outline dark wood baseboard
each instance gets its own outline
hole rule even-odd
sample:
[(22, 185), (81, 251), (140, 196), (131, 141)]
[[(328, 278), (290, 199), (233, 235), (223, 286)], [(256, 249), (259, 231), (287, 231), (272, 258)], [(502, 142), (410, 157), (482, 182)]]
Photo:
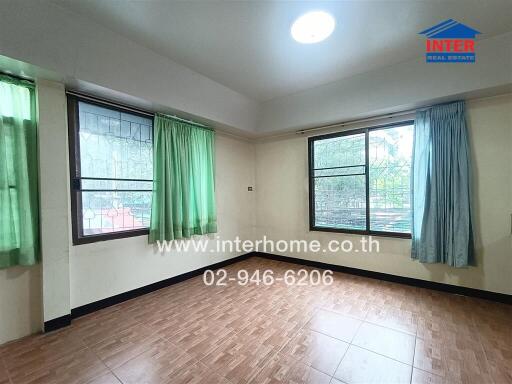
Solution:
[(246, 254), (217, 263), (207, 266), (179, 275), (151, 284), (132, 290), (110, 297), (88, 304), (75, 308), (71, 309), (71, 318), (74, 319), (110, 306), (112, 306), (123, 302), (158, 290), (181, 282), (194, 277), (201, 275), (207, 270), (215, 270), (247, 259), (253, 255), (251, 254)]
[(48, 321), (44, 323), (44, 332), (50, 332), (70, 325), (72, 320), (79, 317), (155, 291), (203, 274), (207, 269), (215, 270), (247, 259), (255, 256), (273, 260), (340, 272), (375, 279), (445, 292), (488, 300), (512, 305), (512, 295), (447, 284), (371, 271), (349, 267), (290, 257), (260, 252), (252, 252), (240, 256), (207, 266), (148, 285), (110, 297), (72, 309), (70, 314)]
[(178, 283), (202, 274), (207, 270), (215, 270), (247, 259), (253, 255), (253, 253), (250, 253), (207, 266), (179, 275), (138, 288), (110, 297), (72, 309), (70, 314), (48, 321), (44, 323), (44, 332), (50, 332), (64, 327), (70, 325), (72, 320), (85, 315), (123, 302), (158, 290)]
[(71, 316), (72, 315), (68, 314), (45, 322), (44, 323), (44, 332), (51, 332), (70, 325), (71, 323)]
[(459, 286), (400, 276), (379, 272), (371, 271), (349, 267), (308, 260), (265, 253), (256, 252), (251, 255), (268, 259), (302, 265), (322, 269), (326, 269), (349, 274), (402, 284), (455, 294), (478, 298), (512, 305), (512, 295), (476, 289), (467, 287)]

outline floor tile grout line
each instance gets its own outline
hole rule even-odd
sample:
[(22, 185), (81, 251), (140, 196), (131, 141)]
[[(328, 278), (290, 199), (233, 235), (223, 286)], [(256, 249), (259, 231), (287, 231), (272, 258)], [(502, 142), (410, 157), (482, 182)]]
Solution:
[(124, 383), (118, 375), (113, 371), (111, 371), (112, 375), (118, 380), (120, 384), (124, 384)]
[(84, 346), (85, 347), (89, 349), (91, 349), (95, 347), (97, 345), (103, 342), (108, 339), (117, 337), (120, 334), (126, 330), (121, 330), (123, 331), (115, 331), (107, 337), (103, 339), (93, 343), (88, 343), (81, 337), (80, 336), (80, 340)]
[(336, 367), (333, 374), (332, 378), (333, 378), (340, 381), (336, 376), (336, 372), (338, 371), (339, 367), (347, 354), (349, 349), (351, 345), (349, 342), (348, 345), (346, 349)]
[(87, 343), (82, 335), (79, 338), (84, 345), (84, 346), (92, 348), (102, 342), (106, 339), (113, 338), (118, 336), (122, 333), (134, 327), (137, 327), (142, 326), (147, 327), (144, 323), (138, 320), (135, 320), (135, 323), (128, 327), (127, 328), (115, 331), (107, 336), (105, 339), (92, 343)]
[[(338, 315), (347, 317), (355, 320), (360, 321), (357, 331), (354, 334), (351, 341), (349, 342), (337, 338), (319, 331), (308, 328), (309, 330), (348, 344), (347, 349), (343, 355), (337, 367), (339, 367), (348, 350), (351, 345), (390, 359), (402, 364), (410, 366), (412, 373), (413, 365), (382, 354), (378, 352), (353, 344), (355, 337), (364, 323), (370, 324), (401, 333), (409, 336), (413, 336), (412, 334), (400, 331), (392, 328), (369, 322), (353, 316), (350, 316), (321, 307), (317, 307), (307, 322), (306, 320), (301, 327), (291, 336), (289, 341), (285, 344), (271, 356), (274, 356), (282, 352), (286, 345), (302, 331), (309, 324), (311, 320), (318, 311), (319, 310), (324, 310)], [(331, 377), (335, 377), (306, 363), (306, 365)], [(268, 364), (271, 359), (270, 357), (259, 372)], [(302, 363), (302, 361), (291, 356), (295, 360)], [(243, 329), (236, 333), (238, 336), (243, 330)], [(206, 356), (199, 360), (200, 363)]]
[[(346, 314), (345, 312), (341, 312), (333, 310), (328, 308), (322, 307), (319, 308), (325, 311), (330, 312), (334, 314), (347, 317), (353, 319), (361, 321), (364, 321), (364, 318), (359, 317), (352, 315)], [(366, 318), (366, 315), (365, 316)]]
[[(368, 310), (363, 320), (364, 322), (375, 325), (385, 328), (395, 331), (405, 334), (409, 335), (413, 335), (416, 336), (417, 332), (417, 326), (415, 327), (415, 331), (413, 332), (404, 331), (404, 330), (391, 327), (380, 324), (375, 321), (372, 321), (368, 319), (368, 316), (370, 311)], [(412, 313), (414, 311), (408, 311)]]
[(376, 321), (373, 321), (365, 319), (363, 321), (369, 324), (375, 325), (378, 326), (391, 330), (404, 334), (412, 336), (415, 336), (417, 332), (417, 326), (414, 332), (405, 331), (405, 330), (392, 327), (384, 325), (381, 324)]
[(315, 332), (323, 335), (333, 339), (337, 341), (342, 342), (349, 345), (351, 344), (350, 341), (344, 340), (333, 336), (328, 334), (321, 331), (315, 330), (310, 328), (306, 328), (309, 330), (313, 332)]
[[(226, 327), (222, 327), (233, 332), (234, 332), (234, 337), (240, 335), (246, 328), (250, 326), (251, 325), (248, 325), (237, 331), (234, 330)], [(202, 363), (202, 360), (203, 360), (209, 355), (215, 351), (218, 347), (225, 343), (229, 341), (228, 339), (221, 341), (221, 343), (211, 352), (207, 355), (201, 358), (201, 359), (197, 359), (197, 361)], [(175, 346), (181, 349), (170, 337), (163, 337), (159, 336), (164, 340), (169, 342)], [(307, 320), (290, 338), (290, 340), (294, 338), (302, 329), (307, 323)], [(272, 319), (263, 313), (264, 318), (265, 317), (266, 317), (270, 320)], [(284, 346), (280, 348), (280, 350), (275, 353), (278, 353), (281, 351)], [(185, 328), (183, 331), (179, 331), (181, 332), (185, 331)]]
[[(332, 375), (318, 368), (314, 367), (310, 364), (306, 364), (301, 359), (297, 359), (293, 356), (285, 354), (294, 360), (320, 372), (330, 377), (332, 381), (341, 362), (345, 356), (350, 346), (350, 343), (344, 340), (342, 340), (327, 334), (307, 327), (307, 326), (319, 310), (325, 310), (325, 308), (320, 307), (316, 307), (315, 312), (311, 316), (311, 317), (308, 321), (304, 322), (303, 326), (297, 332), (286, 344), (282, 346), (279, 352), (281, 352), (292, 339), (296, 337), (299, 333), (305, 329), (328, 337), (334, 340), (343, 342), (343, 343), (347, 344), (347, 348), (343, 354), (340, 360), (336, 366)], [(361, 319), (355, 319), (361, 322), (361, 324), (359, 324), (359, 328), (363, 322)], [(327, 311), (335, 314), (339, 314), (332, 311)], [(347, 316), (353, 319), (353, 317)]]
[[(289, 339), (286, 343), (280, 347), (278, 351), (274, 352), (271, 356), (266, 358), (266, 360), (261, 368), (256, 372), (255, 377), (269, 364), (273, 357), (281, 353), (288, 343), (296, 337), (304, 328), (308, 323), (313, 316), (317, 309), (315, 309), (309, 320), (304, 322), (296, 332)], [(287, 354), (285, 354), (297, 362), (304, 364), (303, 362)], [(332, 378), (332, 376), (309, 365), (305, 364), (305, 365), (317, 370), (327, 375)], [(244, 328), (237, 332), (236, 331), (236, 336), (240, 335), (245, 328)], [(200, 361), (201, 362), (208, 356), (204, 356)], [(224, 375), (219, 375), (222, 377), (229, 381)], [(212, 351), (209, 355), (215, 351)], [(264, 315), (262, 316), (269, 317)]]
[[(347, 315), (347, 313), (339, 312), (325, 308), (321, 307), (315, 307), (314, 311), (313, 311), (311, 316), (307, 316), (308, 320), (304, 321), (295, 321), (296, 315), (290, 317), (290, 323), (295, 322), (298, 326), (295, 331), (291, 334), (292, 338), (296, 336), (297, 332), (300, 332), (306, 328), (310, 324), (311, 318), (316, 312), (320, 308), (324, 310), (338, 314), (342, 316), (347, 316), (347, 318), (354, 318), (361, 321), (361, 317), (351, 316), (353, 315)], [(371, 318), (372, 313), (365, 312), (364, 319), (360, 324), (358, 329), (352, 338), (351, 342), (349, 343), (349, 347), (352, 345), (356, 346), (354, 342), (355, 338), (360, 331), (360, 327), (365, 323), (374, 325), (395, 331), (405, 333), (403, 334), (411, 335), (411, 333), (404, 332), (400, 330), (381, 325), (381, 324), (371, 322), (366, 319), (370, 316)], [(475, 345), (474, 351), (478, 351), (478, 353), (483, 352), (487, 363), (489, 362), (489, 355), (490, 357), (494, 349), (490, 348), (487, 352), (484, 347), (484, 340), (488, 340), (483, 335), (479, 334), (477, 336), (478, 339)], [(279, 319), (279, 315), (284, 313), (287, 318), (286, 312), (288, 309), (286, 305), (284, 305), (283, 301), (278, 301), (274, 304), (277, 306), (281, 306), (282, 308), (281, 310), (264, 313), (263, 315), (269, 318)], [(421, 334), (425, 336), (424, 334), (420, 332), (420, 327), (416, 327), (414, 335), (415, 339), (413, 357), (413, 364), (412, 362), (413, 370), (417, 369), (420, 371), (429, 373), (436, 377), (443, 377), (434, 373), (418, 368), (414, 368), (414, 361), (416, 353), (416, 349), (418, 338), (423, 339), (417, 336)], [(419, 309), (411, 311), (417, 316), (416, 320), (421, 319), (422, 314), (424, 315), (430, 311), (424, 310), (420, 306)], [(474, 316), (470, 318), (472, 319), (468, 319), (467, 324), (471, 326), (475, 326), (478, 316)], [(300, 301), (302, 307), (302, 303), (304, 303), (304, 308), (311, 309), (309, 300), (304, 301)], [(397, 360), (381, 354), (377, 352), (367, 349), (369, 351), (393, 360)], [(219, 311), (222, 311), (222, 305), (219, 305), (216, 310), (211, 313), (219, 313)], [(286, 341), (279, 347), (278, 353), (282, 351), (285, 344), (290, 341)], [(327, 295), (325, 298), (325, 302), (326, 304), (330, 302), (331, 296)], [(267, 292), (272, 295), (272, 291), (266, 291), (261, 294), (266, 296)], [(80, 340), (82, 345), (84, 340), (77, 336), (77, 341)], [(243, 333), (243, 329), (234, 333), (236, 334)], [(158, 338), (165, 341), (163, 342), (171, 342), (161, 337)], [(340, 340), (329, 335), (325, 335), (338, 340)], [(340, 364), (345, 357), (345, 354), (340, 361)], [(89, 345), (85, 345), (86, 348), (90, 349)], [(357, 346), (358, 348), (366, 349), (364, 347)], [(218, 322), (215, 324), (222, 324), (222, 321)], [(139, 326), (140, 321), (139, 323), (133, 326)], [(289, 299), (294, 299), (291, 295)], [(432, 306), (431, 310), (434, 310), (434, 306)], [(275, 316), (273, 314), (274, 312), (278, 315)], [(3, 361), (4, 366), (6, 363), (6, 361)], [(240, 329), (235, 327), (231, 329)], [(10, 377), (9, 379), (10, 383), (12, 380)], [(404, 307), (404, 311), (408, 310)], [(143, 322), (142, 325), (146, 326)], [(442, 306), (441, 309), (446, 306)], [(318, 332), (317, 330), (313, 332)], [(151, 333), (156, 333), (155, 331)], [(492, 373), (490, 376), (492, 377)], [(492, 381), (493, 379), (489, 380)]]
[(413, 333), (414, 332), (409, 332), (399, 329), (395, 328), (380, 324), (374, 321), (364, 320), (363, 321), (364, 323), (376, 326), (400, 333), (406, 335), (416, 337), (417, 330)]
[(353, 345), (352, 342), (359, 331), (361, 327), (364, 322), (364, 320), (359, 324), (358, 328), (354, 334), (351, 341), (348, 344), (348, 346), (346, 350), (338, 364), (334, 372), (333, 377), (334, 379), (344, 382), (336, 377), (336, 372), (338, 371), (339, 367), (343, 361), (347, 354), (351, 346)]
[(416, 348), (417, 340), (418, 338), (416, 334), (414, 341), (414, 345), (413, 354), (412, 363), (411, 372), (410, 383), (412, 384), (412, 381), (414, 373), (414, 364), (416, 352)]
[[(275, 352), (269, 357), (267, 357), (265, 362), (255, 375), (256, 376), (269, 364), (273, 357), (278, 355), (281, 353), (288, 343), (292, 341), (307, 325), (311, 319), (315, 314), (319, 310), (316, 306), (307, 321), (302, 322), (298, 330), (294, 332), (292, 336), (290, 336), (288, 341), (287, 341)], [(303, 364), (322, 373), (323, 373), (332, 378), (332, 375), (329, 374), (311, 366), (292, 356), (285, 354), (287, 356), (291, 358), (295, 361)], [(235, 333), (235, 337), (239, 335), (243, 332), (246, 327)], [(212, 352), (198, 361), (201, 362), (209, 355), (215, 351)], [(264, 317), (271, 319), (268, 315), (263, 314)], [(221, 376), (229, 381), (225, 376), (221, 375)], [(285, 323), (289, 321), (284, 320)], [(226, 339), (223, 343), (228, 341)]]
[(359, 332), (361, 328), (365, 321), (363, 320), (358, 326), (357, 330), (354, 333), (349, 343), (349, 345), (353, 345), (353, 342), (356, 336)]
[[(317, 332), (307, 327), (307, 326), (318, 311), (318, 310), (323, 308), (321, 308), (315, 307), (315, 308), (309, 319), (303, 323), (297, 332), (282, 346), (278, 352), (278, 353), (282, 353), (285, 354), (294, 360), (303, 364), (309, 367), (327, 375), (332, 378), (333, 376), (317, 368), (316, 368), (309, 364), (304, 363), (301, 359), (296, 359), (295, 357), (282, 352), (288, 344), (303, 331), (306, 329), (315, 332)], [(327, 337), (328, 335), (323, 334)]]
[(427, 370), (419, 368), (413, 366), (413, 370), (415, 370), (420, 371), (425, 373), (436, 377), (444, 380), (446, 379), (445, 377), (433, 372), (431, 372)]
[[(439, 374), (435, 372), (427, 370), (427, 369), (420, 368), (414, 365), (414, 360), (413, 363), (413, 369), (416, 369), (427, 373), (444, 379), (445, 378), (444, 374), (442, 375)], [(433, 343), (433, 340), (422, 337), (417, 336), (416, 339), (416, 344), (418, 339), (424, 341), (424, 342)], [(487, 358), (487, 354), (485, 350), (482, 345), (479, 345), (483, 348), (482, 352), (483, 352), (487, 363), (489, 364), (489, 362)], [(491, 374), (491, 378), (495, 384), (502, 384), (500, 383), (496, 383), (494, 380), (494, 376), (493, 378)], [(481, 344), (480, 339), (480, 335), (477, 335), (478, 341), (479, 339), (479, 344)], [(474, 351), (473, 349), (470, 350)], [(415, 350), (416, 352), (416, 347)]]
[[(115, 373), (115, 370), (133, 360), (139, 357), (145, 353), (153, 347), (149, 347), (132, 357), (127, 360), (118, 366), (114, 368), (110, 368), (101, 357), (98, 356), (95, 351), (88, 347), (87, 347), (103, 364), (116, 379), (122, 384), (125, 382)], [(169, 340), (158, 335), (159, 341), (167, 342), (171, 344), (182, 352), (184, 353), (188, 353), (174, 343)], [(195, 360), (194, 364), (201, 362), (193, 356), (189, 354), (193, 359)], [(101, 376), (99, 374), (96, 378)], [(152, 335), (157, 332), (150, 334)], [(178, 371), (182, 369), (180, 368)], [(186, 367), (181, 367), (184, 368)]]
[[(114, 368), (110, 368), (102, 358), (97, 354), (93, 348), (95, 346), (102, 342), (101, 341), (93, 344), (92, 346), (87, 345), (81, 338), (81, 340), (84, 344), (86, 349), (87, 349), (96, 356), (96, 357), (121, 384), (125, 383), (117, 375), (114, 370), (133, 360), (137, 358), (152, 348), (148, 346), (148, 348), (133, 356), (118, 366)], [(140, 326), (140, 325), (150, 328), (141, 322), (137, 322), (137, 324), (134, 324), (133, 327)], [(171, 342), (165, 339), (158, 335), (159, 341), (164, 342)], [(113, 334), (108, 338), (114, 337), (119, 335), (123, 331)], [(157, 331), (150, 333), (150, 336), (154, 335)], [(96, 378), (100, 377), (102, 375), (98, 375)], [(172, 343), (175, 347), (180, 348)]]
[(396, 359), (383, 354), (355, 344), (350, 344), (350, 346), (353, 346), (375, 354), (388, 359), (392, 360), (401, 364), (409, 366), (414, 368), (413, 364), (406, 363), (402, 361)]
[(341, 380), (340, 379), (333, 376), (331, 381), (330, 384), (332, 384), (333, 380), (335, 380), (343, 384), (350, 384), (345, 381)]
[[(122, 384), (123, 382), (119, 380), (111, 368), (98, 356), (96, 352), (87, 346), (86, 345), (86, 349), (90, 351), (98, 360), (99, 361), (104, 365), (108, 372), (109, 372), (115, 376)], [(104, 374), (99, 374), (88, 381), (89, 383), (105, 374), (103, 373)]]
[[(402, 364), (408, 365), (413, 367), (414, 359), (414, 350), (413, 353), (413, 362), (410, 364), (394, 358), (383, 354), (362, 346), (353, 343), (354, 339), (364, 323), (373, 324), (366, 322), (362, 322), (359, 325), (357, 330), (352, 337), (351, 341), (343, 340), (323, 332), (314, 329), (308, 328), (309, 330), (314, 332), (319, 333), (332, 339), (343, 342), (343, 343), (348, 344), (348, 347), (352, 346), (363, 349), (366, 351), (374, 353), (381, 356), (395, 361)], [(414, 342), (414, 348), (416, 348), (416, 337), (408, 333), (400, 332), (408, 336), (414, 337), (415, 341)], [(391, 328), (382, 327), (388, 329), (395, 331)]]
[[(154, 348), (155, 347), (148, 346), (148, 348), (147, 348), (136, 354), (136, 355), (131, 357), (127, 360), (121, 364), (120, 364), (114, 368), (111, 368), (105, 363), (101, 357), (96, 354), (94, 350), (92, 350), (92, 351), (107, 367), (116, 377), (114, 370), (119, 368), (129, 362), (137, 358), (148, 351), (152, 348)], [(164, 342), (171, 342), (159, 336), (159, 339)]]

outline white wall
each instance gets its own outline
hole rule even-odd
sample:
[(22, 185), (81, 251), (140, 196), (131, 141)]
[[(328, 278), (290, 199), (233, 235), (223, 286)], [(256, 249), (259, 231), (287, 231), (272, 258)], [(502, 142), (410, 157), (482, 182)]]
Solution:
[(512, 33), (502, 35), (478, 41), (476, 47), (476, 62), (472, 64), (456, 65), (426, 63), (424, 56), (347, 78), (293, 94), (273, 99), (262, 104), (258, 132), (272, 133), (294, 129), (328, 124), (408, 109), (457, 98), (480, 95), (486, 90), (491, 91), (496, 88), (506, 87), (509, 93), (512, 88)]
[(259, 105), (253, 100), (218, 83), (79, 15), (46, 1), (31, 1), (3, 0), (0, 15), (0, 54), (32, 64), (58, 73), (63, 81), (74, 79), (91, 83), (132, 96), (158, 106), (186, 113), (247, 132), (254, 130)]
[(479, 271), (483, 289), (511, 294), (512, 290), (512, 157), (512, 95), (479, 100), (469, 103), (469, 121), (472, 137), (472, 149), (474, 157), (476, 212), (478, 233), (478, 241), (480, 249), (481, 270)]
[(5, 342), (19, 338), (41, 330), (42, 324), (42, 307), (41, 274), (41, 265), (37, 265), (32, 267), (17, 267), (6, 269), (0, 269), (0, 345)]
[(68, 149), (65, 90), (63, 84), (56, 82), (41, 80), (37, 82), (38, 116), (38, 131), (40, 182), (41, 242), (43, 286), (43, 321), (48, 321), (66, 315), (70, 313), (69, 240), (69, 184)]
[[(176, 252), (160, 254), (154, 247), (147, 244), (147, 236), (101, 242), (72, 247), (70, 258), (71, 282), (71, 304), (73, 308), (149, 284), (237, 256), (237, 253), (209, 252), (205, 253), (189, 251), (180, 253)], [(252, 239), (255, 199), (254, 192), (248, 192), (246, 187), (254, 185), (254, 144), (220, 135), (216, 136), (216, 191), (218, 223), (218, 235), (222, 239), (231, 239), (238, 236), (242, 239)]]
[[(498, 292), (512, 294), (512, 240), (510, 224), (512, 208), (512, 95), (469, 101), (468, 106), (469, 125), (474, 155), (474, 165), (476, 173), (476, 225), (479, 243), (477, 266), (463, 269), (457, 269), (438, 264), (432, 265), (423, 264), (410, 260), (410, 240), (386, 238), (380, 238), (380, 253), (365, 254), (359, 253), (288, 253), (284, 255), (409, 277), (464, 286)], [(256, 147), (256, 238), (265, 236), (275, 239), (318, 239), (325, 248), (331, 239), (358, 241), (359, 236), (320, 232), (310, 232), (308, 222), (308, 186), (307, 137), (295, 136), (258, 143)]]
[(68, 201), (69, 195), (67, 143), (66, 98), (63, 84), (51, 81), (41, 80), (36, 83), (36, 89), (38, 105), (38, 131), (40, 207), (42, 264), (29, 268), (19, 267), (0, 271), (0, 344), (7, 341), (41, 330), (43, 322), (68, 314), (70, 309), (69, 266), (69, 216)]

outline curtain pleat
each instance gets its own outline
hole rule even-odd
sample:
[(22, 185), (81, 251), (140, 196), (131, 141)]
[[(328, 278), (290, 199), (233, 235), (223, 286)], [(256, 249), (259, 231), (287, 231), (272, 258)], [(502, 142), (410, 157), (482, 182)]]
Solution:
[(412, 175), (413, 223), (412, 236), (412, 258), (425, 263), (445, 263), (451, 266), (462, 267), (473, 264), (473, 230), (471, 200), (471, 168), (469, 142), (465, 116), (465, 106), (463, 101), (435, 106), (417, 113), (415, 121), (415, 126)]
[(214, 173), (215, 165), (215, 133), (211, 130), (199, 127), (158, 114), (155, 118), (154, 131), (154, 181), (149, 242), (153, 243), (159, 240), (171, 240), (217, 232)]
[(0, 75), (0, 268), (4, 268), (19, 265), (32, 265), (38, 262), (40, 257), (39, 242), (39, 216), (37, 139), (36, 116), (34, 87), (32, 83)]

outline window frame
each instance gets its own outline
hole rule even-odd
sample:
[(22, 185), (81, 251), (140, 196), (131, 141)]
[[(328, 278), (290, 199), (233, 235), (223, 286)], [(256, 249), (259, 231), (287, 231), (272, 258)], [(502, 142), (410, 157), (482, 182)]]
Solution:
[[(129, 113), (140, 117), (147, 118), (149, 114), (135, 108), (123, 105), (110, 101), (87, 96), (82, 97), (74, 93), (67, 93), (67, 100), (68, 131), (70, 192), (72, 235), (72, 244), (77, 245), (88, 244), (96, 242), (148, 235), (150, 227), (137, 229), (90, 235), (83, 235), (83, 224), (80, 173), (81, 169), (80, 164), (80, 149), (79, 130), (80, 126), (79, 117), (79, 102), (90, 104), (120, 112)], [(152, 124), (152, 134), (154, 134), (154, 124)]]
[[(329, 232), (388, 237), (408, 239), (412, 238), (411, 233), (379, 231), (370, 230), (370, 212), (369, 179), (369, 134), (373, 131), (386, 129), (410, 125), (414, 125), (414, 120), (405, 120), (396, 122), (349, 130), (315, 136), (308, 137), (308, 181), (309, 189), (308, 193), (309, 197), (309, 231)], [(314, 145), (315, 141), (346, 136), (358, 135), (356, 134), (365, 134), (365, 190), (366, 212), (366, 228), (365, 230), (324, 227), (315, 225), (315, 204), (314, 181)]]

